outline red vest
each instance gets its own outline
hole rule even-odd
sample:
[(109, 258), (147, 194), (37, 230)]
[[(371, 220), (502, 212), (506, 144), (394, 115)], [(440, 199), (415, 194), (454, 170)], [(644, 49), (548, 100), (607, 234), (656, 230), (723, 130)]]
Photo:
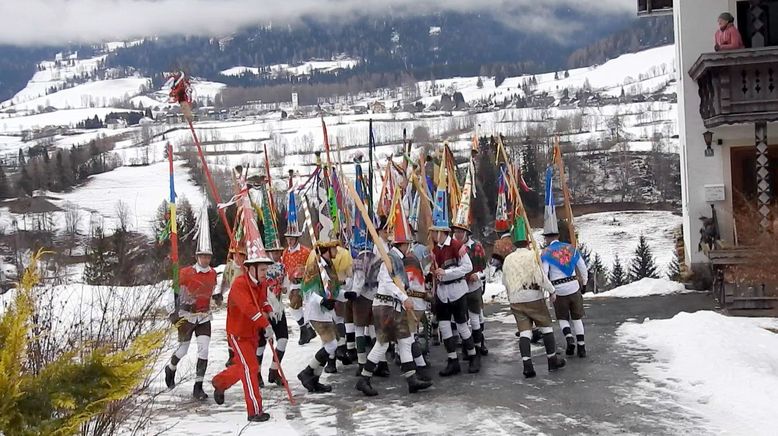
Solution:
[(450, 238), (450, 245), (441, 247), (436, 244), (433, 250), (433, 255), (437, 266), (435, 267), (445, 269), (459, 265), (460, 255), (460, 251), (462, 251), (462, 243), (453, 238)]
[(210, 300), (217, 282), (216, 273), (212, 268), (206, 273), (197, 272), (194, 266), (189, 266), (182, 269), (179, 273), (179, 280), (180, 290), (179, 301), (181, 309), (191, 313), (198, 313), (209, 312), (210, 308)]

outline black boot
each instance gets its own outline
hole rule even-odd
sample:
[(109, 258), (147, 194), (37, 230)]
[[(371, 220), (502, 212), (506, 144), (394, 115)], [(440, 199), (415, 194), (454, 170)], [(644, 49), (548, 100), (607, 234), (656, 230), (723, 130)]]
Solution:
[(528, 360), (523, 360), (523, 375), (527, 378), (532, 378), (536, 376), (536, 372), (535, 372), (533, 363), (531, 359), (526, 359)]
[(378, 395), (378, 392), (372, 387), (371, 382), (371, 378), (366, 376), (361, 376), (359, 380), (356, 385), (356, 389), (361, 392), (366, 396), (370, 397)]
[(409, 393), (415, 393), (422, 390), (426, 389), (432, 386), (432, 381), (423, 381), (415, 374), (407, 378), (408, 387)]
[(272, 367), (269, 371), (268, 382), (270, 384), (274, 384), (278, 386), (283, 386), (283, 382), (279, 372), (277, 369), (272, 369)]
[(297, 377), (305, 388), (311, 393), (315, 392), (315, 385), (314, 378), (316, 377), (313, 370), (309, 365), (304, 370), (299, 373)]
[(175, 385), (175, 377), (176, 371), (171, 369), (166, 364), (165, 369), (165, 381), (168, 388), (171, 389), (176, 386)]
[(424, 366), (422, 367), (417, 367), (416, 371), (416, 375), (419, 380), (424, 381), (431, 381), (432, 379), (430, 372), (430, 367), (428, 366)]
[(319, 382), (320, 377), (319, 376), (315, 376), (313, 383), (314, 389), (313, 393), (328, 393), (332, 391), (332, 387), (329, 385), (325, 385)]
[(202, 401), (207, 399), (208, 395), (204, 392), (203, 387), (203, 382), (195, 382), (194, 384), (193, 393), (193, 397), (194, 399)]
[(326, 366), (324, 370), (326, 373), (331, 374), (337, 373), (336, 359), (334, 358), (329, 358), (327, 362)]
[(476, 352), (476, 354), (469, 356), (469, 364), (468, 373), (478, 373), (480, 372), (481, 364), (481, 355)]
[(574, 338), (570, 336), (566, 336), (566, 344), (567, 342), (565, 353), (568, 356), (573, 356), (575, 353), (575, 346), (576, 346)]
[(224, 404), (225, 400), (225, 391), (219, 389), (215, 387), (214, 388), (214, 392), (213, 397), (216, 404), (220, 405)]
[(439, 374), (442, 377), (447, 377), (455, 375), (461, 372), (460, 364), (458, 359), (453, 359), (449, 358), (447, 362), (446, 368), (440, 371)]
[(379, 362), (375, 371), (374, 372), (374, 376), (380, 377), (384, 377), (385, 378), (390, 376), (390, 372), (388, 364), (386, 361), (383, 361)]
[(337, 360), (340, 360), (343, 365), (349, 365), (353, 363), (352, 359), (350, 358), (345, 345), (342, 345), (337, 347), (335, 356)]
[(358, 361), (357, 351), (355, 347), (354, 349), (347, 349), (347, 355), (349, 360), (350, 360), (349, 364), (354, 363)]
[(269, 420), (270, 416), (268, 413), (263, 412), (257, 415), (249, 416), (248, 419), (249, 422), (265, 422)]
[(580, 358), (585, 358), (587, 354), (586, 355), (586, 351), (585, 344), (577, 344), (577, 356)]
[(559, 369), (565, 367), (566, 363), (565, 359), (558, 354), (556, 354), (552, 357), (548, 357), (548, 368), (549, 372), (553, 372)]

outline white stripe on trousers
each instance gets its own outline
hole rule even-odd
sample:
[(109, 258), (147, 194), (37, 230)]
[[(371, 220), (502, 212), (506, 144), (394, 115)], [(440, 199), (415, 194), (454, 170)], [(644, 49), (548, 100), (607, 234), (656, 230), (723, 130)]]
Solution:
[(262, 413), (262, 411), (255, 396), (253, 392), (253, 387), (251, 381), (248, 365), (238, 345), (237, 341), (233, 335), (230, 335), (230, 339), (232, 340), (235, 353), (238, 355), (243, 365), (245, 374), (246, 386), (255, 408), (255, 413)]

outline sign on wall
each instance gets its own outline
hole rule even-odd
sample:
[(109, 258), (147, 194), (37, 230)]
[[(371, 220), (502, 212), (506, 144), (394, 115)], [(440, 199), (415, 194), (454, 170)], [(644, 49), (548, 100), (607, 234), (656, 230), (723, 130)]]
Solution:
[(726, 197), (725, 186), (722, 184), (716, 184), (712, 185), (704, 185), (705, 195), (705, 202), (716, 202), (725, 201)]

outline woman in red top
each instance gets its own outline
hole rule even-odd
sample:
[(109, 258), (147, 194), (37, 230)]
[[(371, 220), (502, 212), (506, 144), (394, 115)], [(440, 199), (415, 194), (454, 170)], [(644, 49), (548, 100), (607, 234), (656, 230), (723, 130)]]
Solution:
[(246, 273), (235, 279), (230, 289), (227, 305), (226, 331), (229, 343), (235, 354), (232, 364), (213, 378), (212, 383), (215, 389), (214, 396), (216, 404), (223, 404), (225, 399), (225, 391), (240, 380), (242, 382), (248, 414), (248, 420), (254, 422), (263, 422), (269, 420), (269, 414), (263, 412), (261, 395), (259, 389), (258, 378), (259, 366), (256, 355), (259, 339), (259, 332), (263, 330), (266, 341), (275, 338), (267, 314), (273, 310), (267, 303), (268, 282), (265, 275), (273, 261), (263, 253), (259, 256), (251, 256), (244, 263)]
[(718, 19), (718, 24), (719, 28), (715, 34), (715, 51), (720, 51), (741, 49), (745, 47), (740, 33), (734, 25), (734, 17), (729, 12), (723, 12)]

